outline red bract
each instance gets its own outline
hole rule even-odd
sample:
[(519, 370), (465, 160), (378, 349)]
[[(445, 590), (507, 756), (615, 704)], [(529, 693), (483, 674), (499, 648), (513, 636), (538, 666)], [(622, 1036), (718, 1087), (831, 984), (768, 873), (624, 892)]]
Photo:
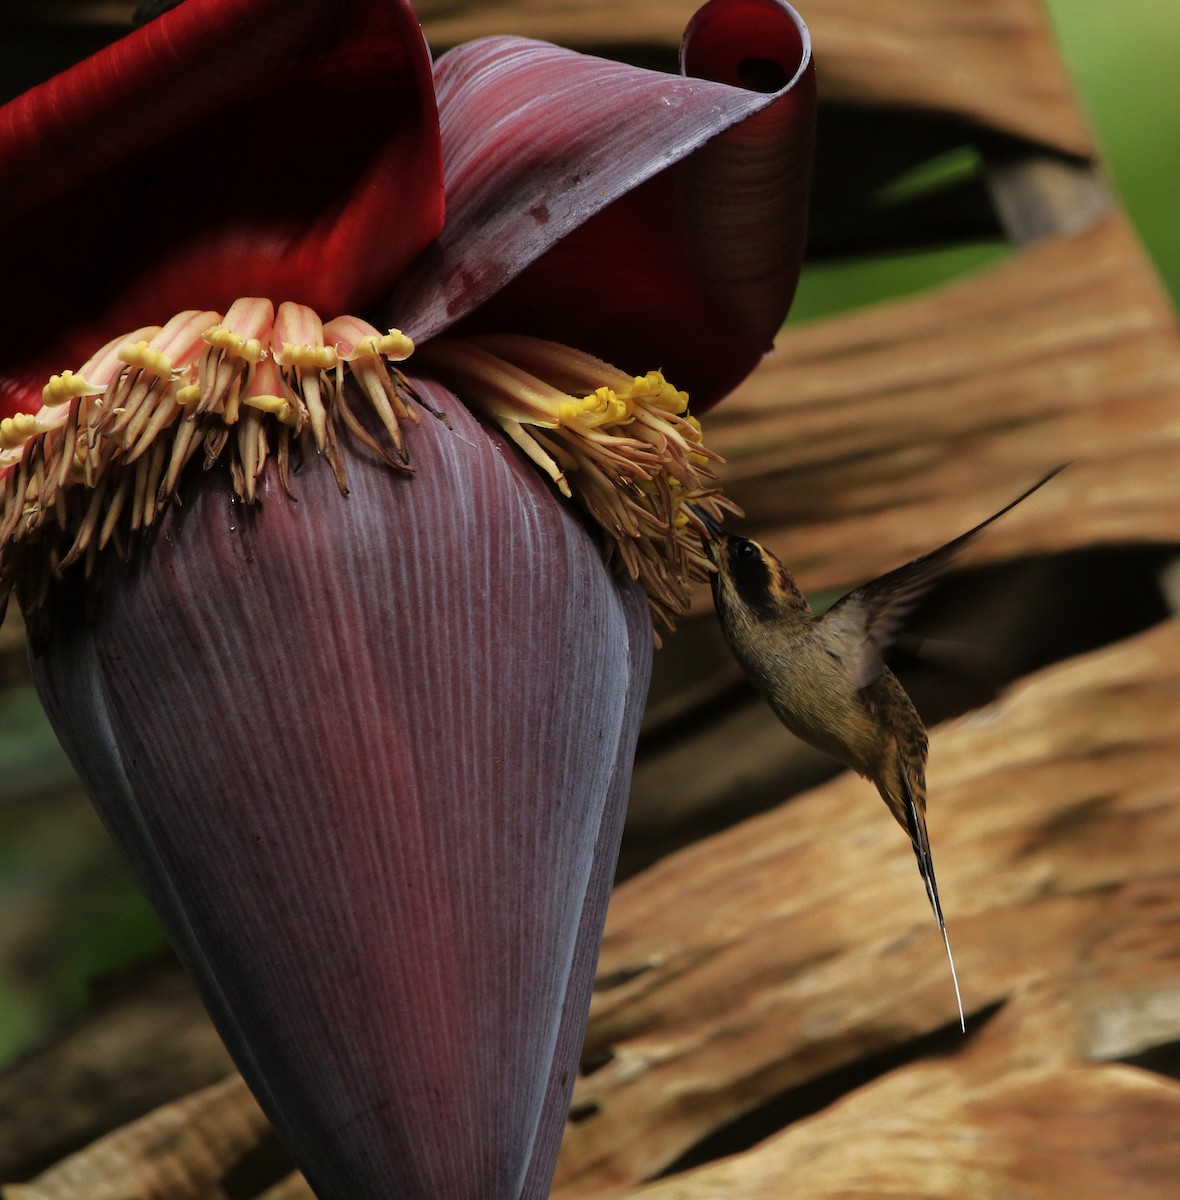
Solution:
[[(802, 260), (813, 131), (814, 79), (806, 31), (789, 7), (774, 0), (716, 0), (697, 13), (681, 46), (686, 77), (655, 74), (512, 38), (489, 39), (462, 46), (442, 57), (436, 69), (448, 210), (443, 232), (397, 284), (385, 312), (415, 338), (434, 336), (458, 320), (465, 329), (512, 329), (568, 342), (612, 361), (655, 364), (691, 394), (694, 411), (703, 411), (744, 378), (768, 350), (792, 300)], [(782, 89), (770, 94), (735, 87), (743, 74), (774, 81)]]
[(76, 366), (109, 338), (188, 308), (226, 309), (238, 296), (257, 294), (308, 304), (329, 315), (370, 304), (443, 226), (443, 200), (438, 127), (428, 52), (410, 5), (362, 0), (189, 0), (108, 49), (0, 109), (0, 268), (21, 303), (9, 305), (0, 335), (0, 415), (32, 408), (49, 373)]
[[(661, 570), (684, 572), (670, 522), (707, 457), (675, 387), (631, 373), (659, 366), (706, 405), (753, 368), (785, 314), (799, 266), (814, 93), (806, 33), (790, 8), (773, 0), (712, 0), (688, 28), (684, 77), (668, 77), (517, 39), (491, 39), (451, 51), (433, 71), (409, 5), (371, 0), (190, 0), (122, 42), (0, 111), (0, 270), (21, 307), (0, 333), (0, 413), (30, 415), (0, 424), (0, 588), (15, 585), (36, 635), (35, 676), (51, 718), (107, 824), (134, 864), (250, 1084), (321, 1197), (511, 1200), (546, 1196), (576, 1065), (648, 673), (652, 631), (639, 589), (607, 571), (578, 511), (518, 452), (521, 446), (619, 538), (625, 567), (669, 555)], [(428, 369), (400, 361), (408, 345), (348, 316), (323, 326), (312, 310), (377, 314), (414, 335)], [(504, 384), (530, 363), (555, 364), (525, 407), (499, 416)], [(437, 379), (478, 377), (492, 362), (495, 387), (453, 394)], [(594, 452), (583, 458), (560, 438), (568, 407)], [(569, 382), (600, 370), (603, 388), (565, 403)], [(503, 424), (515, 445), (465, 411), (465, 396)], [(634, 514), (648, 521), (642, 555), (628, 543)], [(622, 373), (563, 345), (626, 365)]]

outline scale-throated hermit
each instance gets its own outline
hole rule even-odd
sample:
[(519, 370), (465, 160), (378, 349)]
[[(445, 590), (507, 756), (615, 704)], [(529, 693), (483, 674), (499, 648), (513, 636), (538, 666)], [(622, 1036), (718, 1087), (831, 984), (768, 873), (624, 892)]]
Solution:
[(927, 830), (925, 770), (928, 744), (924, 724), (900, 682), (884, 663), (883, 656), (910, 610), (970, 540), (1054, 477), (1060, 467), (979, 525), (935, 550), (853, 590), (821, 614), (815, 613), (783, 564), (759, 543), (727, 532), (704, 511), (692, 509), (704, 532), (704, 544), (716, 569), (711, 581), (715, 605), (727, 643), (753, 684), (788, 730), (873, 782), (896, 820), (908, 832), (950, 962), (961, 1026), (965, 1028), (962, 1002), (939, 896)]

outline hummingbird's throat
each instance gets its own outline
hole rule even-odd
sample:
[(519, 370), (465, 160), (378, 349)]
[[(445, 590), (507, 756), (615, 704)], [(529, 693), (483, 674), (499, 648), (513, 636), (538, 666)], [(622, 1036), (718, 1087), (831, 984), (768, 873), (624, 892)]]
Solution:
[(700, 422), (688, 413), (688, 394), (673, 387), (658, 370), (634, 377), (593, 356), (560, 344), (520, 335), (501, 334), (460, 339), (436, 339), (422, 348), (417, 360), (475, 410), (494, 423), (542, 470), (564, 496), (578, 503), (602, 535), (607, 561), (644, 585), (654, 616), (670, 628), (689, 605), (691, 582), (707, 580), (712, 568), (683, 504), (695, 503), (716, 520), (738, 509), (720, 495), (712, 465), (722, 460), (704, 445)]
[[(413, 342), (397, 330), (382, 332), (354, 316), (325, 322), (304, 305), (245, 297), (221, 312), (193, 310), (111, 340), (76, 371), (65, 370), (44, 385), (41, 408), (0, 421), (0, 613), (14, 587), (27, 614), (42, 608), (52, 582), (77, 563), (88, 577), (108, 547), (125, 556), (173, 500), (189, 463), (228, 463), (235, 491), (247, 503), (258, 501), (260, 480), (270, 459), (288, 495), (292, 467), (316, 452), (330, 464), (342, 493), (347, 491), (342, 428), (395, 471), (411, 472), (405, 427), (420, 420), (410, 401), (426, 406), (396, 364), (413, 354)], [(706, 579), (711, 569), (682, 505), (692, 501), (717, 519), (734, 507), (719, 496), (699, 423), (687, 413), (688, 397), (655, 372), (636, 377), (568, 347), (528, 337), (503, 336), (429, 342), (414, 358), (469, 406), (499, 426), (567, 497), (579, 505), (601, 532), (607, 560), (644, 585), (654, 614), (668, 625), (688, 607), (690, 581)]]

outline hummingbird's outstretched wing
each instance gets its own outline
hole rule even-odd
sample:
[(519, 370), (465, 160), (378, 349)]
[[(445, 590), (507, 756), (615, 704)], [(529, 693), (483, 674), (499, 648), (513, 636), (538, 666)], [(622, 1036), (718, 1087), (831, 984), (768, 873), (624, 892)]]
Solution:
[(1011, 502), (968, 531), (933, 551), (862, 585), (839, 600), (818, 619), (819, 628), (846, 647), (857, 646), (861, 648), (855, 660), (848, 664), (855, 686), (863, 688), (880, 674), (884, 654), (905, 620), (932, 585), (949, 567), (955, 556), (980, 532), (1030, 496), (1064, 469), (1064, 465), (1056, 468)]

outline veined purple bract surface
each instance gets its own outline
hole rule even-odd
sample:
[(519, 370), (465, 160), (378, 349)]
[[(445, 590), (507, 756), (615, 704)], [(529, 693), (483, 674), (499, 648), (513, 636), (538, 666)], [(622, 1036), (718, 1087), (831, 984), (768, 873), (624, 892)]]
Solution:
[[(190, 0), (121, 43), (0, 110), (0, 165), (21, 183), (0, 199), (0, 266), (25, 307), (0, 342), (0, 589), (15, 591), (30, 618), (36, 679), (51, 718), (106, 822), (141, 877), (244, 1074), (316, 1191), (327, 1200), (517, 1200), (547, 1195), (577, 1060), (650, 664), (652, 628), (642, 587), (603, 565), (613, 508), (578, 482), (605, 461), (625, 464), (633, 493), (663, 497), (644, 532), (650, 562), (706, 456), (684, 404), (705, 408), (754, 366), (787, 311), (801, 255), (814, 93), (806, 33), (791, 9), (773, 0), (713, 0), (689, 28), (684, 61), (706, 78), (664, 76), (513, 38), (460, 46), (432, 68), (410, 7), (393, 1)], [(446, 387), (489, 350), (518, 353), (490, 393)], [(500, 386), (531, 362), (555, 363), (520, 413)], [(420, 344), (420, 368), (408, 341), (339, 312), (396, 323)], [(561, 398), (598, 360), (603, 388)], [(64, 146), (81, 146), (69, 174), (49, 170)], [(739, 87), (752, 62), (774, 90)], [(559, 438), (576, 421), (592, 456)], [(613, 534), (627, 547), (629, 509)], [(665, 473), (668, 438), (682, 446)]]
[[(67, 612), (35, 668), (53, 718), (109, 824), (139, 868), (234, 1052), (289, 1146), (323, 1195), (519, 1196), (551, 1068), (582, 907), (607, 804), (623, 802), (652, 650), (643, 593), (610, 578), (575, 515), (549, 498), (544, 482), (458, 408), (453, 429), (427, 424), (415, 444), (417, 473), (410, 481), (377, 464), (350, 464), (350, 494), (342, 497), (328, 469), (303, 471), (294, 505), (269, 478), (255, 507), (208, 481), (164, 517), (151, 554), (109, 580), (95, 624)], [(77, 694), (80, 672), (92, 672), (93, 689)]]

